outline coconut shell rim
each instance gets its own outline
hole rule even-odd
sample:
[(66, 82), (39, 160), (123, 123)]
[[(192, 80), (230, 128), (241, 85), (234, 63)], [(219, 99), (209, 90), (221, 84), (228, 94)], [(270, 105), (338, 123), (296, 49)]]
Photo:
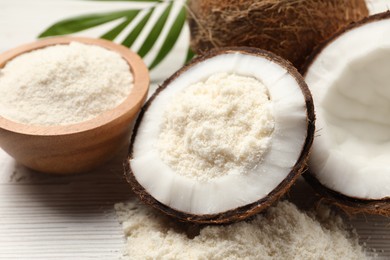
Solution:
[[(125, 172), (125, 178), (130, 185), (133, 191), (140, 199), (145, 204), (149, 205), (165, 214), (185, 222), (190, 222), (200, 224), (227, 224), (243, 220), (269, 207), (289, 190), (292, 185), (307, 167), (307, 161), (311, 146), (313, 142), (315, 129), (315, 116), (313, 100), (310, 91), (303, 78), (292, 64), (288, 61), (270, 52), (256, 48), (250, 47), (229, 47), (214, 49), (194, 59), (163, 82), (142, 108), (135, 124), (129, 147), (128, 156), (124, 164)], [(208, 59), (221, 54), (236, 53), (238, 52), (250, 55), (260, 56), (276, 63), (280, 66), (287, 70), (299, 86), (305, 99), (306, 112), (307, 116), (306, 138), (299, 157), (292, 169), (281, 183), (277, 186), (266, 196), (252, 203), (219, 213), (198, 215), (174, 209), (160, 202), (147, 192), (145, 188), (137, 181), (130, 165), (130, 161), (133, 157), (133, 146), (137, 133), (139, 127), (145, 113), (158, 94), (166, 88), (173, 81), (183, 73), (193, 66)]]

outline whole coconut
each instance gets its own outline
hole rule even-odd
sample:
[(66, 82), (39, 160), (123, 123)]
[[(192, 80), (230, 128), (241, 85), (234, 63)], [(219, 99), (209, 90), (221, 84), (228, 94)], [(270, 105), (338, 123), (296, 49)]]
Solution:
[(189, 0), (189, 21), (191, 32), (191, 46), (195, 52), (200, 53), (212, 48), (234, 46), (247, 46), (256, 47), (271, 51), (293, 63), (299, 70), (306, 58), (317, 45), (346, 25), (368, 16), (368, 10), (364, 0), (328, 0), (324, 1), (314, 0)]

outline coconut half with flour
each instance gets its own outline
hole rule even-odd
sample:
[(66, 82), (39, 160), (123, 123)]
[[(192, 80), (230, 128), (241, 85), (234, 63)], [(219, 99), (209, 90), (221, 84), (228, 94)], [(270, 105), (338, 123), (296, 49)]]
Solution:
[(390, 64), (390, 13), (383, 13), (369, 18), (348, 28), (343, 32), (335, 36), (315, 52), (309, 60), (305, 74), (305, 79), (312, 93), (316, 108), (318, 132), (315, 139), (310, 161), (310, 173), (306, 177), (321, 193), (349, 212), (361, 212), (390, 215)]
[(204, 223), (225, 223), (241, 220), (258, 212), (267, 207), (284, 194), (304, 169), (309, 150), (313, 140), (314, 128), (314, 111), (311, 95), (303, 79), (288, 62), (268, 52), (250, 48), (235, 48), (214, 51), (196, 59), (165, 81), (143, 108), (136, 124), (131, 142), (129, 156), (126, 166), (126, 176), (134, 191), (142, 200), (167, 214), (185, 221)]

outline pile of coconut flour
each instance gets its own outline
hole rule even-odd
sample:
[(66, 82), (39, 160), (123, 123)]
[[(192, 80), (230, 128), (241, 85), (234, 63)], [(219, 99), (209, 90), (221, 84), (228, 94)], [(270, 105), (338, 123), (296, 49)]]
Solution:
[(225, 226), (205, 226), (194, 238), (189, 238), (188, 233), (191, 228), (166, 217), (160, 213), (140, 204), (134, 200), (124, 203), (115, 204), (119, 220), (123, 226), (127, 240), (127, 244), (124, 255), (124, 259), (350, 259), (368, 259), (359, 243), (357, 237), (346, 228), (340, 216), (335, 215), (329, 208), (322, 206), (314, 212), (305, 213), (301, 211), (293, 204), (287, 201), (280, 202), (275, 206), (268, 209), (264, 214), (260, 214), (248, 221)]
[(124, 101), (131, 91), (133, 84), (133, 76), (127, 62), (117, 53), (98, 46), (84, 44), (75, 42), (68, 44), (51, 46), (23, 54), (6, 63), (5, 67), (0, 70), (0, 115), (10, 120), (28, 124), (51, 125), (64, 125), (82, 122), (93, 118), (105, 111), (114, 108)]

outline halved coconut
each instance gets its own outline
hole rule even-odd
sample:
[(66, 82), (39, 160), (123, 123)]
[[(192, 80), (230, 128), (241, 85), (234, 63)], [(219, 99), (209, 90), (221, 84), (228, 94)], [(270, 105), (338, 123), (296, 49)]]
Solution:
[(320, 191), (337, 204), (350, 212), (363, 212), (390, 215), (390, 57), (390, 13), (383, 13), (369, 18), (348, 28), (343, 32), (335, 36), (317, 50), (309, 60), (305, 74), (305, 79), (312, 92), (317, 114), (317, 132), (312, 151), (309, 166), (310, 174), (305, 177)]
[(241, 220), (258, 212), (267, 207), (284, 194), (305, 168), (309, 150), (313, 140), (315, 118), (311, 94), (299, 73), (286, 61), (268, 52), (250, 48), (234, 48), (217, 50), (196, 59), (165, 81), (143, 108), (136, 124), (131, 142), (129, 156), (126, 166), (126, 176), (135, 193), (139, 195), (140, 199), (167, 214), (185, 221), (201, 223), (225, 223)]

